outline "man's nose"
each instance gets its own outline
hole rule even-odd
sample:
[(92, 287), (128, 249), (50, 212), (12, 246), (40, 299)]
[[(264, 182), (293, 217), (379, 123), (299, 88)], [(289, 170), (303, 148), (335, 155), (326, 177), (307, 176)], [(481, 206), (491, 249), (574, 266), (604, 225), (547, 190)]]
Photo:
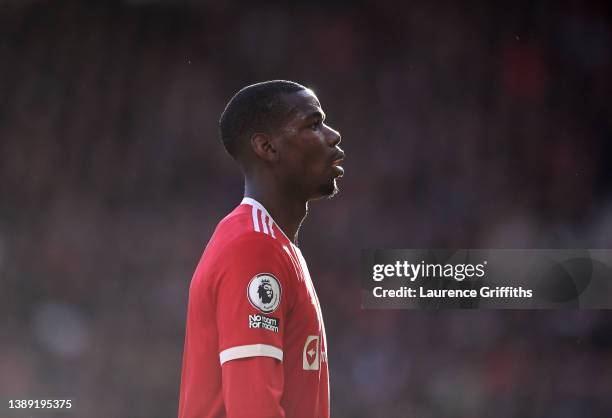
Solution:
[(328, 137), (328, 141), (330, 144), (330, 146), (334, 147), (338, 145), (341, 141), (341, 134), (337, 131), (331, 128), (329, 128), (330, 132)]

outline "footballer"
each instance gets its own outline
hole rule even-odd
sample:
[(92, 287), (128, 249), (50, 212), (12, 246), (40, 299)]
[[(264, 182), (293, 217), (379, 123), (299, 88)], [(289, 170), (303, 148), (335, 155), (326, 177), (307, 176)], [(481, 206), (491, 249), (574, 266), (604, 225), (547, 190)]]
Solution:
[(344, 152), (339, 148), (340, 134), (325, 123), (325, 114), (317, 97), (310, 89), (291, 81), (273, 80), (244, 87), (231, 98), (220, 118), (220, 135), (227, 152), (235, 159), (245, 178), (244, 198), (240, 204), (220, 222), (206, 247), (193, 276), (190, 286), (178, 418), (281, 418), (329, 418), (329, 386), (326, 337), (320, 306), (305, 260), (296, 244), (299, 228), (306, 215), (309, 201), (335, 195), (338, 191), (336, 180), (343, 175)]

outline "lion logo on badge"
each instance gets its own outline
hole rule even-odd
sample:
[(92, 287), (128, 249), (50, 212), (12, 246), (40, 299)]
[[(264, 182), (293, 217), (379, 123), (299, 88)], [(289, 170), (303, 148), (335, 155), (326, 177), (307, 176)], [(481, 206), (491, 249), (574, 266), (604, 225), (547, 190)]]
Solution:
[(270, 273), (260, 273), (252, 278), (248, 284), (247, 293), (248, 299), (252, 306), (264, 313), (270, 313), (275, 311), (279, 306), (281, 298), (281, 286), (279, 280)]
[(272, 288), (272, 286), (268, 278), (261, 279), (261, 283), (258, 288), (258, 294), (262, 303), (267, 304), (268, 304), (272, 301), (274, 294)]

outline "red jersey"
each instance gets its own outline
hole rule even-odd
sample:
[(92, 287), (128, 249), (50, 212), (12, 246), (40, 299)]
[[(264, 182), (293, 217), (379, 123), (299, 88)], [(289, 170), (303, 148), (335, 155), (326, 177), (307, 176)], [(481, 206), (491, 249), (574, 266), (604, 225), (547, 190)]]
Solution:
[(240, 205), (220, 222), (206, 248), (193, 276), (190, 288), (178, 418), (248, 417), (329, 418), (329, 387), (326, 337), (319, 303), (304, 259), (299, 249), (289, 240), (260, 203), (245, 197)]

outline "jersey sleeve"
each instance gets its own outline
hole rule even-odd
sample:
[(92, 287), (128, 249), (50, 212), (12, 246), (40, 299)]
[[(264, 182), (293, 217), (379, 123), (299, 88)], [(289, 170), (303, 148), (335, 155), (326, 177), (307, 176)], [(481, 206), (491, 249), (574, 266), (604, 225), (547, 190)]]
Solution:
[(281, 399), (283, 394), (284, 384), (283, 365), (273, 358), (261, 357), (239, 359), (225, 363), (222, 368), (223, 394), (227, 418), (285, 418), (285, 412), (281, 405)]
[(219, 346), (219, 357), (221, 365), (232, 360), (253, 357), (271, 357), (283, 361), (283, 339), (287, 316), (293, 302), (292, 288), (295, 278), (295, 272), (290, 267), (288, 257), (281, 243), (266, 235), (253, 233), (232, 242), (221, 255), (219, 261), (220, 269), (216, 286), (216, 316)]

